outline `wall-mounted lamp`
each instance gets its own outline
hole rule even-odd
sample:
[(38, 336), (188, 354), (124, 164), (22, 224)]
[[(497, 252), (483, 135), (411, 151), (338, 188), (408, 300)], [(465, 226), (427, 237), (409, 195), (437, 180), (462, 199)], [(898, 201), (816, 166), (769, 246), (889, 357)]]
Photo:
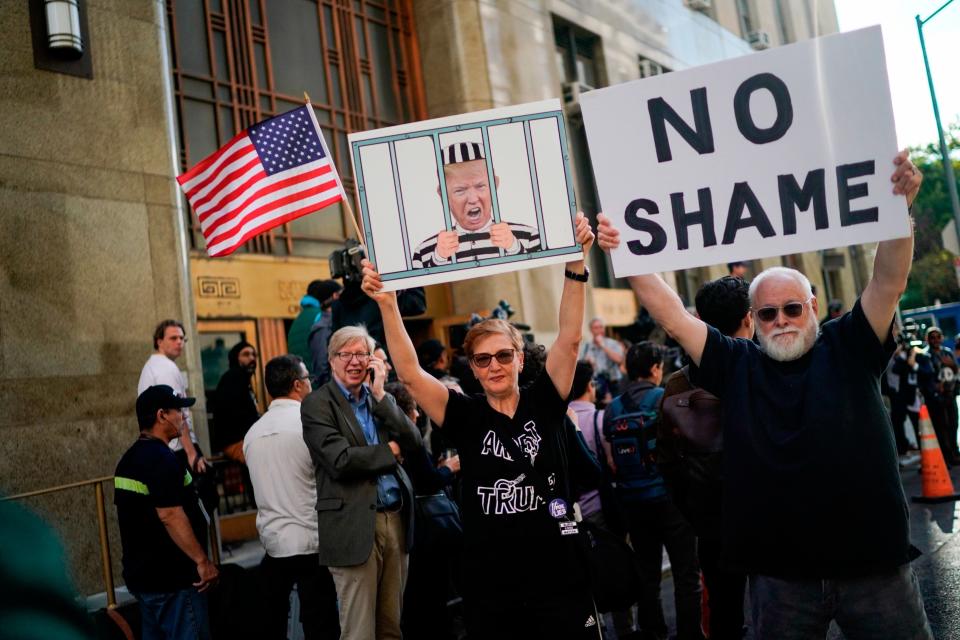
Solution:
[(52, 52), (66, 57), (79, 58), (83, 53), (83, 44), (80, 19), (79, 0), (45, 0), (45, 12), (47, 32), (47, 46)]
[(93, 78), (92, 57), (92, 39), (89, 31), (87, 12), (90, 4), (85, 0), (28, 0), (34, 64), (35, 68), (89, 79)]

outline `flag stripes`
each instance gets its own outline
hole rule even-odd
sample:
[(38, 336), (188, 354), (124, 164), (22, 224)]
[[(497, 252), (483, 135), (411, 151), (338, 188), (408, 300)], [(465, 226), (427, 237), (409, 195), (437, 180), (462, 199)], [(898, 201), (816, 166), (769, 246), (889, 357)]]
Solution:
[(315, 119), (306, 106), (254, 125), (236, 136), (220, 149), (177, 179), (197, 215), (210, 257), (228, 255), (253, 236), (342, 200), (343, 190)]

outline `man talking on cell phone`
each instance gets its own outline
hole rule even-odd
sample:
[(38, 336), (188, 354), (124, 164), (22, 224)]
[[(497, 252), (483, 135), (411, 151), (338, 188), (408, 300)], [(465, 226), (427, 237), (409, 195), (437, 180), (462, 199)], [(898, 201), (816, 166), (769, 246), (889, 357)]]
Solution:
[(328, 349), (332, 380), (307, 396), (301, 408), (304, 437), (316, 470), (319, 543), (319, 564), (329, 567), (337, 589), (342, 640), (400, 638), (400, 620), (402, 596), (407, 574), (408, 554), (413, 542), (413, 492), (410, 480), (398, 462), (404, 453), (418, 450), (422, 445), (420, 432), (384, 389), (387, 376), (384, 361), (374, 355), (376, 343), (363, 326), (342, 327), (331, 336)]

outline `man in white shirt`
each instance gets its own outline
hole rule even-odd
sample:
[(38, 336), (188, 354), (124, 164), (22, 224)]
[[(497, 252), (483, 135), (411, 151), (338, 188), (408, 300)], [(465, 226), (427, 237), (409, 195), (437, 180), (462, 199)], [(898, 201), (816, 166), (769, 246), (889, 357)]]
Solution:
[(319, 564), (318, 545), (317, 491), (314, 466), (303, 436), (301, 417), (301, 402), (312, 390), (308, 371), (301, 358), (292, 354), (273, 358), (265, 367), (265, 383), (272, 400), (268, 410), (248, 431), (243, 442), (243, 451), (257, 498), (257, 529), (266, 554), (260, 568), (261, 602), (264, 609), (258, 638), (285, 638), (291, 587), (296, 583), (300, 606), (300, 617), (306, 639), (339, 638), (340, 632), (335, 585), (329, 571)]
[[(155, 352), (149, 357), (142, 370), (137, 389), (138, 396), (151, 386), (160, 385), (170, 386), (178, 397), (188, 397), (186, 377), (174, 362), (182, 353), (186, 340), (183, 324), (176, 320), (169, 319), (163, 321), (156, 327), (153, 338)], [(197, 439), (192, 426), (192, 417), (189, 409), (185, 409), (180, 436), (169, 441), (169, 447), (188, 464), (190, 470), (203, 474), (206, 469), (206, 463), (197, 445)]]

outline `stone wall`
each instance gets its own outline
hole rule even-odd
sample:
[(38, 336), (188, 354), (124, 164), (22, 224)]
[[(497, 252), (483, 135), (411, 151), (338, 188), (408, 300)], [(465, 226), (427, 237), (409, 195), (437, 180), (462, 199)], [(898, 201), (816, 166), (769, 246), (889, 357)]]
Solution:
[[(177, 206), (165, 85), (171, 76), (164, 68), (161, 45), (164, 40), (162, 2), (151, 0), (92, 0), (87, 3), (93, 74), (92, 80), (34, 69), (28, 2), (0, 3), (0, 85), (0, 379), (0, 491), (10, 495), (112, 474), (119, 456), (136, 438), (135, 399), (140, 368), (152, 350), (151, 335), (157, 321), (169, 317), (184, 319), (190, 336), (195, 335), (180, 213)], [(63, 534), (82, 594), (103, 591), (92, 486), (47, 497), (24, 500)], [(190, 371), (192, 388), (201, 389), (198, 352), (190, 348), (179, 364)], [(120, 541), (113, 530), (114, 571), (119, 582)], [(108, 519), (115, 528), (115, 511), (108, 504)]]

